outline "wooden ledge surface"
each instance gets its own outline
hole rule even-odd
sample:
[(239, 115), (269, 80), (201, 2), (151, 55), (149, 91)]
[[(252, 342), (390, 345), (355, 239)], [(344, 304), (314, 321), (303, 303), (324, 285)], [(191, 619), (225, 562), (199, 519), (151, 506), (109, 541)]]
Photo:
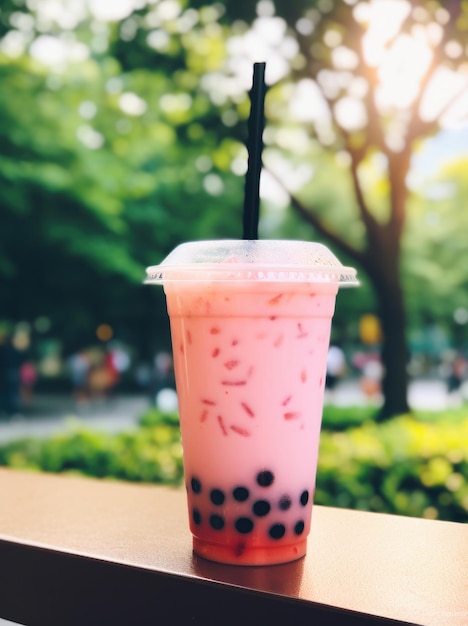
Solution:
[(287, 616), (288, 626), (309, 619), (312, 624), (416, 624), (422, 626), (468, 626), (468, 525), (315, 506), (307, 557), (293, 563), (267, 567), (224, 566), (203, 560), (192, 553), (184, 490), (178, 489), (0, 469), (0, 617), (28, 625), (145, 623), (162, 616), (174, 616), (173, 624), (230, 624), (269, 623), (247, 618), (255, 607), (265, 616)]

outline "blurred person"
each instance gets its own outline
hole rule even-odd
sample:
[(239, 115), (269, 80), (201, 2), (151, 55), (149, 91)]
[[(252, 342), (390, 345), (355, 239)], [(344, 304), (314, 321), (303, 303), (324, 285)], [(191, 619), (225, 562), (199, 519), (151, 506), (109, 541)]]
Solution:
[(93, 362), (90, 367), (87, 378), (87, 384), (89, 391), (89, 396), (92, 401), (103, 400), (107, 398), (109, 392), (109, 388), (114, 375), (109, 373), (109, 368), (103, 363), (99, 363)]
[(466, 358), (462, 351), (456, 351), (449, 365), (450, 368), (447, 379), (447, 387), (450, 403), (459, 405), (463, 402), (462, 386), (467, 374), (468, 368), (468, 363)]
[(34, 387), (37, 381), (37, 370), (33, 362), (28, 360), (21, 365), (20, 370), (20, 393), (22, 402), (26, 405), (30, 405), (32, 401), (33, 395)]
[(112, 396), (120, 380), (120, 370), (118, 360), (118, 354), (108, 348), (104, 355), (103, 367), (105, 376), (104, 384), (105, 383), (104, 395), (108, 398)]
[(345, 355), (341, 347), (332, 344), (328, 350), (326, 370), (326, 381), (325, 385), (328, 390), (333, 390), (344, 375), (346, 370), (346, 362)]
[(362, 376), (360, 382), (360, 387), (367, 398), (371, 401), (376, 402), (380, 401), (382, 395), (381, 382), (383, 377), (384, 369), (379, 357), (376, 355), (370, 355), (370, 358), (368, 358), (362, 368)]
[(81, 403), (85, 402), (89, 399), (88, 376), (91, 365), (89, 357), (85, 351), (81, 350), (71, 356), (68, 360), (68, 365), (70, 373), (73, 390), (73, 395), (76, 402)]
[(22, 357), (20, 351), (14, 346), (11, 335), (5, 335), (0, 338), (0, 413), (3, 413), (10, 417), (20, 414), (20, 370), (22, 362)]
[(467, 372), (467, 361), (463, 353), (460, 351), (455, 355), (451, 364), (451, 370), (447, 381), (448, 391), (451, 392), (460, 389), (462, 383), (464, 379)]
[(87, 374), (86, 384), (90, 402), (103, 401), (106, 399), (109, 385), (113, 379), (113, 367), (110, 363), (110, 359), (106, 359), (107, 353), (103, 351), (102, 345), (98, 347), (92, 347), (87, 350), (87, 354), (89, 361), (89, 368)]
[(175, 376), (174, 372), (173, 359), (171, 354), (164, 351), (159, 351), (154, 358), (154, 376), (152, 392), (151, 394), (153, 403), (158, 407), (158, 397), (162, 391), (169, 390), (175, 392)]
[(141, 362), (136, 366), (134, 374), (135, 381), (139, 389), (140, 389), (146, 392), (150, 389), (152, 380), (152, 369), (150, 364), (146, 362)]
[(118, 345), (115, 345), (110, 348), (112, 355), (113, 362), (114, 366), (120, 375), (127, 371), (129, 369), (131, 362), (130, 356), (126, 350)]

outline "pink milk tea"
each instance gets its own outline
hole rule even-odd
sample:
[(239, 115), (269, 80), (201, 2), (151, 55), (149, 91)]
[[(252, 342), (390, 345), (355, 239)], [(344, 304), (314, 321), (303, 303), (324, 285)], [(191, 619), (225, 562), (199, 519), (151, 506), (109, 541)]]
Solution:
[(194, 551), (205, 558), (224, 563), (247, 565), (262, 565), (288, 562), (303, 557), (310, 528), (331, 323), (338, 286), (356, 284), (355, 270), (344, 267), (323, 245), (306, 242), (261, 240), (257, 241), (228, 240), (184, 244), (175, 249), (160, 266), (149, 268), (147, 282), (164, 284), (170, 319), (184, 458), (184, 470)]

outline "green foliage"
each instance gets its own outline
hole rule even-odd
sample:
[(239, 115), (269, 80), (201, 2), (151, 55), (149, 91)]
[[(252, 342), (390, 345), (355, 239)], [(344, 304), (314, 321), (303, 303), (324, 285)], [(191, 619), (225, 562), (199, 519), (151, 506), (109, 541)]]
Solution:
[(362, 425), (340, 432), (322, 432), (315, 502), (319, 504), (422, 517), (438, 518), (447, 520), (464, 522), (468, 521), (468, 486), (465, 479), (468, 472), (468, 419), (466, 409), (446, 414), (421, 414), (421, 418), (407, 415), (401, 416), (383, 425), (378, 425), (372, 420), (366, 420)]
[[(364, 250), (369, 235), (361, 218), (350, 168), (361, 149), (369, 155), (361, 164), (358, 177), (377, 225), (386, 219), (390, 194), (387, 168), (381, 158), (390, 144), (383, 143), (372, 102), (372, 69), (363, 72), (360, 39), (366, 25), (355, 17), (365, 3), (305, 0), (260, 3), (249, 0), (142, 2), (133, 12), (108, 21), (93, 14), (94, 3), (81, 3), (78, 12), (65, 2), (47, 3), (5, 0), (0, 10), (0, 43), (23, 41), (16, 52), (0, 45), (0, 312), (9, 321), (50, 319), (52, 338), (62, 341), (65, 355), (95, 340), (95, 327), (104, 321), (111, 325), (117, 338), (131, 346), (137, 358), (151, 360), (156, 347), (168, 344), (168, 327), (163, 296), (155, 289), (141, 287), (145, 266), (158, 262), (181, 240), (241, 236), (244, 146), (248, 108), (247, 87), (236, 81), (247, 58), (233, 54), (246, 32), (270, 15), (268, 29), (272, 37), (284, 28), (284, 45), (276, 45), (290, 69), (269, 89), (266, 100), (265, 162), (328, 229), (359, 250)], [(454, 196), (437, 202), (415, 194), (408, 206), (401, 270), (412, 327), (443, 319), (455, 345), (466, 344), (466, 326), (453, 333), (453, 310), (468, 307), (466, 278), (461, 260), (466, 254), (466, 212), (458, 210), (468, 192), (463, 163), (444, 172), (443, 181), (454, 183)], [(360, 93), (370, 113), (363, 127), (341, 135), (313, 97), (299, 117), (292, 112), (301, 86), (330, 82), (329, 70), (345, 52), (359, 58), (340, 74), (332, 100), (335, 106), (350, 92)], [(343, 341), (358, 337), (358, 319), (364, 312), (375, 311), (378, 299), (360, 266), (361, 289), (340, 294), (333, 329)], [(288, 208), (268, 207), (264, 201), (262, 217), (277, 211), (260, 236), (320, 239), (320, 232)], [(44, 37), (66, 44), (79, 44), (79, 61), (60, 57), (56, 63), (41, 64), (33, 53), (35, 43)], [(426, 16), (442, 29), (452, 14), (441, 9), (443, 2), (424, 2)], [(463, 4), (460, 19), (445, 27), (449, 44), (464, 39), (467, 9)], [(440, 43), (438, 62), (463, 69), (467, 53), (446, 56)], [(381, 119), (383, 129), (409, 117), (387, 115)], [(379, 247), (377, 257), (385, 258), (387, 247)], [(346, 265), (356, 261), (339, 252)], [(367, 150), (377, 137), (378, 151)], [(410, 12), (408, 20), (421, 20)]]
[[(381, 426), (374, 422), (375, 410), (370, 408), (342, 408), (327, 406), (324, 411), (315, 502), (323, 505), (464, 522), (468, 522), (468, 486), (464, 477), (468, 474), (468, 417), (466, 409), (455, 409), (444, 413), (422, 412), (415, 416), (403, 415)], [(30, 439), (13, 442), (0, 447), (0, 465), (50, 472), (78, 473), (94, 477), (167, 484), (181, 484), (183, 480), (182, 452), (179, 431), (178, 416), (150, 409), (140, 418), (140, 428), (132, 432), (117, 434), (104, 434), (76, 427), (69, 433), (57, 435), (47, 440)]]
[[(200, 77), (223, 61), (224, 32), (201, 18), (188, 34), (180, 30), (176, 19), (166, 24), (171, 43), (169, 49), (157, 52), (147, 44), (149, 28), (140, 18), (137, 36), (131, 46), (122, 35), (123, 23), (101, 24), (109, 48), (94, 53), (96, 23), (85, 7), (72, 35), (88, 47), (89, 57), (52, 66), (41, 65), (29, 52), (10, 56), (0, 48), (0, 220), (0, 309), (7, 320), (32, 322), (43, 315), (50, 319), (52, 333), (62, 341), (66, 354), (93, 341), (95, 327), (104, 320), (112, 325), (117, 336), (145, 359), (167, 339), (167, 324), (158, 323), (166, 308), (154, 289), (141, 287), (145, 266), (159, 262), (177, 243), (190, 239), (240, 235), (243, 182), (229, 167), (240, 146), (232, 138), (236, 130), (221, 123), (220, 112), (200, 85)], [(0, 11), (0, 36), (13, 29), (13, 22), (29, 14), (33, 38), (40, 7), (26, 8), (25, 3), (8, 1)], [(60, 39), (64, 32), (58, 21), (50, 20), (47, 33)]]
[(327, 431), (341, 431), (360, 426), (370, 420), (376, 419), (377, 411), (375, 408), (370, 406), (342, 407), (331, 405), (325, 405), (323, 410), (322, 423), (322, 430)]
[(453, 313), (458, 308), (468, 308), (468, 278), (460, 261), (467, 253), (467, 242), (461, 234), (466, 232), (468, 227), (468, 212), (459, 209), (468, 193), (468, 185), (466, 179), (467, 158), (462, 156), (447, 163), (438, 176), (434, 177), (426, 182), (427, 198), (413, 197), (408, 215), (407, 233), (404, 240), (405, 252), (402, 275), (404, 280), (410, 317), (413, 327), (420, 327), (425, 321), (436, 322), (444, 325), (456, 341), (456, 331), (463, 331), (453, 324)]
[(0, 465), (57, 473), (71, 472), (101, 478), (112, 478), (129, 481), (178, 484), (183, 480), (182, 453), (177, 420), (161, 415), (149, 415), (150, 426), (144, 426), (134, 432), (115, 434), (109, 434), (92, 431), (79, 427), (68, 433), (57, 435), (47, 440), (26, 439), (10, 443), (0, 449)]

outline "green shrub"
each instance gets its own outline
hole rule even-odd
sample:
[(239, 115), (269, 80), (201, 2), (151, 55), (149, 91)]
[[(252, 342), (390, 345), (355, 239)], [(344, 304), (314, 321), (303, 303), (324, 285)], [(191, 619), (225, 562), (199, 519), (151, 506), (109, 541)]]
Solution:
[(27, 439), (10, 443), (0, 448), (0, 465), (53, 472), (70, 472), (103, 478), (113, 478), (130, 481), (151, 482), (167, 484), (181, 484), (183, 475), (182, 454), (178, 424), (174, 417), (170, 424), (164, 415), (153, 416), (152, 425), (142, 427), (132, 432), (113, 434), (97, 432), (75, 427), (73, 431), (63, 434), (56, 435), (46, 440)]
[[(464, 409), (435, 413), (422, 413), (397, 417), (384, 424), (375, 424), (373, 409), (326, 407), (324, 412), (315, 500), (317, 504), (463, 522), (468, 520), (468, 411)], [(183, 484), (182, 453), (177, 415), (161, 413), (151, 408), (140, 418), (140, 427), (134, 431), (117, 434), (100, 433), (75, 427), (72, 431), (44, 440), (29, 439), (13, 442), (0, 447), (0, 465), (53, 472), (74, 472), (96, 477), (168, 484)]]
[(360, 426), (341, 432), (322, 431), (315, 502), (326, 505), (464, 522), (468, 521), (468, 484), (465, 479), (468, 474), (468, 416), (455, 413), (445, 418), (441, 415), (437, 423), (431, 415), (431, 421), (425, 421), (409, 415), (401, 416), (379, 425), (372, 421), (367, 421)]
[(369, 421), (373, 421), (376, 417), (377, 413), (377, 409), (371, 406), (347, 407), (341, 407), (328, 404), (324, 406), (322, 420), (322, 430), (336, 431), (343, 430), (360, 425)]

